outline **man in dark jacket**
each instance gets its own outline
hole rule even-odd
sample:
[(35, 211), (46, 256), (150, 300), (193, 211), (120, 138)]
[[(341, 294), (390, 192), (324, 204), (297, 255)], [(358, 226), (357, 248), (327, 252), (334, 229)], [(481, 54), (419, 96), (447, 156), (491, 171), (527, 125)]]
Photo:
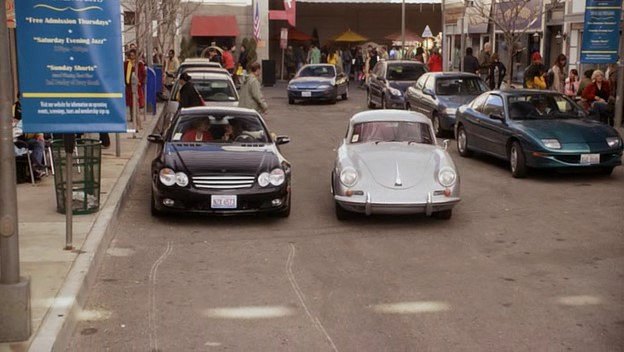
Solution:
[(181, 87), (179, 91), (178, 99), (180, 108), (185, 108), (199, 106), (204, 106), (203, 100), (199, 93), (194, 86), (191, 81), (191, 77), (186, 73), (182, 73), (179, 78), (179, 83)]
[(477, 58), (473, 56), (473, 50), (471, 47), (467, 47), (469, 48), (466, 48), (466, 55), (464, 56), (463, 63), (463, 72), (474, 73), (478, 73), (478, 72), (480, 68), (480, 64)]

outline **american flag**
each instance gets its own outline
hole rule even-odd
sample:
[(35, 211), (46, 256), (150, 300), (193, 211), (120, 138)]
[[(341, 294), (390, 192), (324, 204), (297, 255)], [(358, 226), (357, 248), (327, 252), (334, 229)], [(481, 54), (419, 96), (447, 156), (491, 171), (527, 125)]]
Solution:
[(260, 18), (258, 1), (256, 0), (255, 2), (255, 6), (253, 20), (253, 34), (256, 41), (260, 41), (261, 37), (260, 36)]

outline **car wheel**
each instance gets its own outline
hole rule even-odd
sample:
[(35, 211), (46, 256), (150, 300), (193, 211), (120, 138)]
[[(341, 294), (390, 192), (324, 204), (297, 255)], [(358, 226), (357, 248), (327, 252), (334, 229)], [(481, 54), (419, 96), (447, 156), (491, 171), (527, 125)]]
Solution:
[(457, 130), (457, 148), (460, 155), (460, 156), (465, 157), (470, 157), (473, 153), (468, 149), (468, 145), (467, 141), (468, 141), (466, 132), (463, 126), (459, 126)]
[(375, 104), (373, 103), (371, 95), (370, 90), (367, 90), (367, 105), (369, 109), (373, 109), (376, 108)]
[(514, 141), (511, 146), (509, 152), (509, 159), (512, 176), (516, 178), (522, 178), (526, 177), (527, 173), (527, 169), (525, 157), (523, 150), (519, 142)]
[(436, 137), (442, 137), (444, 136), (444, 132), (441, 128), (440, 121), (438, 114), (434, 112), (431, 119), (432, 120), (432, 124)]
[(385, 98), (385, 97), (383, 94), (381, 97), (381, 109), (385, 110), (386, 108), (387, 110), (387, 104)]
[(614, 169), (614, 167), (605, 167), (601, 169), (600, 170), (600, 174), (606, 176), (610, 176), (612, 173)]
[(452, 209), (447, 209), (449, 210), (439, 211), (434, 213), (433, 215), (438, 219), (444, 220), (448, 220), (451, 219), (452, 215)]
[(349, 219), (351, 215), (351, 213), (343, 208), (338, 202), (335, 202), (335, 210), (336, 218), (341, 221)]
[(162, 217), (164, 214), (164, 212), (158, 209), (156, 205), (156, 201), (152, 190), (150, 206), (151, 205), (150, 209), (151, 211), (151, 215), (155, 217)]
[(350, 88), (346, 87), (345, 93), (341, 95), (341, 99), (344, 100), (348, 100), (349, 94), (349, 89)]
[(295, 100), (292, 98), (288, 98), (288, 102), (290, 105), (295, 104)]

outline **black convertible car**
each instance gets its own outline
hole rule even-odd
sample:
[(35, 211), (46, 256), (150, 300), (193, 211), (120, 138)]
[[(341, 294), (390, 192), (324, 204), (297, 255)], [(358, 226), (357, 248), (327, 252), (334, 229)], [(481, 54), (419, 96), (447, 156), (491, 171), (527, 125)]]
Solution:
[(155, 134), (148, 137), (151, 142), (159, 144), (158, 156), (153, 160), (151, 169), (152, 183), (151, 210), (154, 216), (167, 212), (195, 212), (216, 214), (271, 213), (286, 218), (290, 213), (291, 165), (280, 153), (278, 145), (288, 143), (290, 138), (283, 136), (271, 136), (261, 116), (253, 110), (227, 107), (197, 107), (179, 110), (164, 135)]

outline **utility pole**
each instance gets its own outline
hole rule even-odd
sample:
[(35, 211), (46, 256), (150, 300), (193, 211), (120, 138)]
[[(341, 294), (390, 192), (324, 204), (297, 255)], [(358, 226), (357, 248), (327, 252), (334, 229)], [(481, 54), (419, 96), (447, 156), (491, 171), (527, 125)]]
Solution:
[(15, 160), (13, 140), (12, 121), (12, 107), (14, 98), (10, 59), (9, 36), (7, 25), (7, 14), (5, 0), (1, 0), (0, 5), (0, 52), (6, 54), (0, 56), (0, 296), (2, 300), (0, 307), (0, 342), (7, 342), (28, 340), (31, 332), (30, 280), (20, 276), (19, 244), (18, 235), (18, 219)]
[(465, 55), (465, 46), (466, 42), (465, 33), (465, 22), (466, 8), (468, 5), (468, 1), (464, 0), (464, 6), (462, 10), (461, 22), (460, 47), (460, 72), (464, 72), (464, 61), (462, 55)]
[(624, 90), (624, 33), (620, 33), (619, 53), (620, 53), (618, 62), (617, 89), (616, 96), (614, 126), (621, 129), (623, 120)]
[(449, 54), (448, 48), (449, 46), (447, 42), (446, 30), (445, 11), (445, 0), (441, 0), (442, 26), (442, 43), (443, 67), (443, 71), (449, 71), (448, 64), (449, 60), (448, 59), (448, 52)]
[(406, 13), (405, 6), (405, 0), (402, 0), (401, 15), (401, 32), (402, 46), (402, 50), (405, 50), (405, 11)]

